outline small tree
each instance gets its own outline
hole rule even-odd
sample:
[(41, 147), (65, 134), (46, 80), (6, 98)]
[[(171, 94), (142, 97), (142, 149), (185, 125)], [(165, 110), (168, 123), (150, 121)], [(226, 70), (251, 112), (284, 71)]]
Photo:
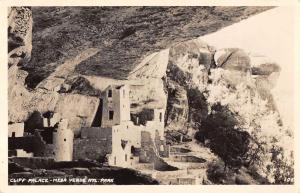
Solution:
[(210, 140), (209, 146), (214, 153), (221, 157), (225, 164), (224, 170), (226, 170), (226, 167), (231, 167), (238, 168), (243, 165), (248, 148), (250, 140), (250, 136), (247, 132), (243, 131), (237, 127), (238, 123), (233, 113), (225, 106), (221, 106), (220, 104), (215, 104), (217, 105), (212, 106), (212, 112), (202, 123), (201, 127), (204, 137)]
[[(206, 88), (207, 92), (206, 96), (207, 102), (210, 107), (218, 107), (210, 112), (209, 111), (211, 121), (220, 120), (216, 122), (206, 126), (214, 131), (218, 128), (233, 128), (237, 131), (243, 131), (248, 133), (251, 137), (248, 147), (247, 155), (242, 157), (245, 166), (254, 171), (270, 183), (282, 184), (293, 183), (294, 179), (293, 166), (294, 168), (293, 147), (293, 134), (291, 126), (283, 124), (280, 116), (276, 109), (276, 105), (272, 97), (266, 97), (265, 95), (268, 90), (262, 90), (258, 87), (254, 79), (242, 79), (234, 84), (229, 80), (237, 74), (224, 69), (218, 68), (211, 71), (210, 79), (211, 83)], [(225, 111), (225, 116), (218, 114), (223, 111), (218, 103), (227, 108)], [(225, 118), (233, 119), (233, 127), (231, 125), (232, 121)], [(239, 144), (238, 139), (233, 144)], [(215, 136), (220, 135), (216, 132)], [(231, 114), (235, 116), (228, 116)], [(247, 145), (248, 141), (244, 144)], [(221, 124), (218, 122), (224, 122)], [(242, 149), (242, 147), (237, 147)]]

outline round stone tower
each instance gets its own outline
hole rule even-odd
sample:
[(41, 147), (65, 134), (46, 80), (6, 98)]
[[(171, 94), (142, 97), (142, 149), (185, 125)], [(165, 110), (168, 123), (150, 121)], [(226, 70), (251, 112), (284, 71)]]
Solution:
[(53, 143), (54, 147), (53, 149), (54, 159), (57, 161), (72, 161), (73, 151), (73, 142), (74, 134), (72, 130), (68, 128), (68, 121), (67, 119), (63, 119), (58, 123), (58, 127), (56, 131), (56, 132), (53, 133)]

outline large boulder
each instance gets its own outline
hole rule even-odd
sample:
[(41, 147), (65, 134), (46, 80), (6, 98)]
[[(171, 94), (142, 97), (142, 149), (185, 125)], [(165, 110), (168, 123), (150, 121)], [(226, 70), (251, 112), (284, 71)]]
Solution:
[(265, 56), (258, 54), (250, 54), (251, 64), (251, 73), (253, 78), (254, 78), (256, 86), (262, 97), (271, 100), (273, 100), (272, 94), (269, 92), (276, 86), (277, 82), (278, 79), (280, 75), (281, 67), (275, 62), (271, 59)]
[(177, 44), (176, 44), (170, 48), (169, 62), (167, 70), (167, 76), (172, 80), (187, 88), (196, 87), (200, 89), (204, 89), (207, 83), (208, 79), (208, 73), (210, 68), (214, 65), (213, 58), (214, 48), (211, 47), (204, 42), (198, 39), (194, 39), (196, 40), (192, 40)]
[(230, 70), (234, 70), (244, 72), (249, 72), (251, 68), (251, 65), (249, 56), (244, 50), (237, 48), (227, 48), (225, 49), (217, 50), (214, 56), (215, 64), (216, 62), (217, 67), (222, 67), (223, 69)]

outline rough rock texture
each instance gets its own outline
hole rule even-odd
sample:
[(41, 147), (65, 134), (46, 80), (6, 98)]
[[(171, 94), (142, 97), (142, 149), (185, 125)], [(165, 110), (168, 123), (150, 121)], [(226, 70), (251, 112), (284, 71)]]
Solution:
[(189, 108), (187, 94), (186, 90), (181, 86), (177, 83), (171, 80), (169, 81), (168, 82), (168, 102), (166, 111), (165, 120), (166, 125), (168, 128), (172, 128), (185, 129), (187, 125), (186, 124), (188, 121), (188, 116)]
[(73, 58), (88, 48), (97, 48), (100, 50), (98, 54), (82, 62), (76, 67), (76, 71), (85, 75), (93, 75), (110, 77), (119, 79), (126, 78), (131, 71), (147, 56), (166, 48), (177, 42), (182, 42), (186, 40), (195, 38), (218, 30), (224, 27), (253, 15), (271, 8), (272, 7), (32, 7), (34, 24), (33, 25), (32, 58), (26, 69), (29, 73), (26, 83), (31, 87), (35, 87), (38, 83), (47, 77), (54, 71), (56, 67), (62, 64), (69, 58)]
[(195, 87), (199, 87), (199, 89), (207, 83), (208, 79), (208, 70), (214, 65), (213, 60), (214, 48), (211, 47), (204, 42), (199, 39), (191, 40), (182, 43), (176, 44), (170, 48), (170, 59), (168, 64), (167, 75), (171, 80), (175, 80), (181, 85), (187, 88)]
[[(267, 8), (216, 7), (164, 8), (117, 7), (113, 8), (60, 8), (36, 8), (34, 36), (33, 44), (34, 49), (30, 63), (23, 64), (26, 55), (21, 54), (19, 59), (9, 63), (9, 122), (23, 122), (35, 111), (43, 112), (52, 111), (60, 113), (63, 118), (69, 119), (71, 128), (77, 133), (82, 126), (90, 126), (99, 105), (99, 97), (104, 89), (110, 84), (130, 84), (130, 98), (132, 110), (137, 114), (147, 108), (166, 108), (165, 122), (167, 130), (165, 134), (169, 143), (181, 143), (181, 141), (190, 141), (195, 132), (192, 128), (201, 128), (201, 122), (210, 114), (216, 113), (213, 105), (220, 104), (229, 108), (241, 121), (247, 132), (252, 133), (253, 129), (257, 129), (266, 136), (272, 136), (275, 130), (281, 129), (282, 125), (271, 90), (275, 87), (281, 70), (279, 65), (263, 56), (250, 54), (247, 50), (234, 47), (217, 49), (204, 42), (199, 38), (193, 38), (221, 27), (218, 22), (226, 25), (241, 18), (240, 13), (249, 11), (246, 15), (258, 12)], [(239, 176), (235, 183), (245, 183), (243, 176)], [(22, 70), (15, 64), (23, 65)], [(180, 9), (179, 17), (174, 17)], [(93, 19), (99, 16), (99, 20)], [(232, 17), (227, 15), (233, 13)], [(31, 89), (24, 87), (28, 85)]]
[(269, 75), (274, 72), (279, 72), (281, 71), (281, 67), (275, 62), (271, 59), (265, 56), (257, 54), (250, 54), (250, 58), (252, 63), (251, 64), (252, 68), (251, 68), (253, 76), (254, 75)]
[(9, 8), (8, 13), (8, 65), (9, 67), (13, 65), (22, 65), (23, 63), (27, 63), (30, 60), (32, 47), (32, 15), (31, 8), (25, 7), (12, 7), (14, 8)]
[[(11, 68), (9, 72), (9, 122), (23, 122), (35, 111), (45, 112), (52, 111), (60, 113), (63, 118), (67, 118), (71, 123), (70, 127), (76, 131), (83, 126), (90, 126), (99, 104), (99, 95), (110, 83), (129, 83), (132, 91), (130, 95), (132, 111), (139, 112), (146, 108), (166, 108), (166, 126), (171, 129), (184, 129), (190, 123), (200, 122), (206, 115), (208, 111), (203, 92), (209, 83), (210, 70), (222, 61), (221, 67), (225, 69), (239, 68), (240, 63), (250, 60), (242, 50), (234, 49), (227, 49), (224, 56), (217, 55), (223, 59), (214, 61), (216, 54), (224, 51), (216, 50), (199, 39), (184, 41), (218, 29), (222, 27), (269, 8), (269, 7), (171, 7), (166, 8), (142, 7), (106, 7), (80, 8), (74, 7), (48, 8), (34, 7), (33, 12), (33, 43), (32, 59), (21, 70), (17, 67)], [(28, 29), (23, 37), (31, 37), (32, 33)], [(24, 85), (36, 88), (32, 90), (27, 89)], [(270, 71), (274, 68), (266, 67)], [(100, 20), (94, 20), (97, 16)], [(246, 62), (247, 71), (249, 66)], [(122, 21), (122, 25), (117, 23)]]
[(236, 48), (230, 48), (226, 49), (222, 49), (217, 51), (214, 56), (214, 60), (216, 61), (216, 65), (219, 67), (221, 67), (228, 70), (234, 70), (239, 71), (246, 72), (250, 71), (251, 65), (249, 56), (243, 50)]
[[(204, 91), (209, 81), (209, 74), (210, 68), (214, 67), (213, 55), (216, 50), (200, 40), (196, 39), (174, 45), (170, 49), (170, 53), (167, 71), (166, 86), (167, 84), (168, 95), (167, 120), (166, 119), (167, 125), (170, 129), (183, 129), (183, 126), (187, 126), (187, 122), (199, 122), (196, 117), (206, 116), (207, 112), (206, 109), (205, 101), (200, 91)], [(198, 90), (198, 92), (194, 91)]]
[(260, 55), (256, 54), (250, 54), (251, 64), (251, 72), (255, 80), (255, 84), (257, 89), (262, 97), (271, 101), (274, 103), (273, 98), (271, 91), (276, 86), (277, 82), (278, 79), (280, 75), (281, 67), (275, 62), (271, 59), (267, 57)]
[(247, 81), (247, 74), (251, 74), (251, 61), (249, 55), (244, 50), (237, 48), (225, 48), (227, 49), (223, 49), (217, 50), (214, 56), (214, 61), (215, 59), (216, 66), (226, 70), (228, 73), (223, 73), (223, 78), (227, 80), (231, 86), (235, 86), (242, 82)]
[(61, 118), (65, 118), (69, 119), (69, 127), (76, 131), (82, 126), (90, 126), (92, 122), (98, 106), (99, 104), (99, 98), (77, 94), (60, 94), (56, 92), (51, 91), (47, 91), (43, 89), (37, 89), (33, 91), (30, 91), (24, 87), (24, 80), (27, 74), (24, 70), (19, 70), (17, 66), (12, 66), (9, 70), (9, 87), (8, 94), (9, 98), (8, 103), (9, 109), (8, 113), (9, 117), (9, 122), (21, 122), (26, 121), (29, 117), (34, 111), (38, 111), (42, 113), (49, 111), (60, 113)]
[(55, 112), (60, 114), (61, 118), (65, 118), (69, 120), (69, 127), (75, 131), (79, 131), (80, 127), (87, 126), (91, 125), (99, 103), (99, 99), (95, 97), (86, 96), (78, 94), (61, 94), (54, 92), (47, 92), (40, 90), (29, 92), (25, 89), (21, 87), (14, 87), (14, 91), (12, 91), (10, 96), (9, 103), (9, 122), (21, 122), (26, 121), (33, 112), (36, 111), (43, 113), (50, 111)]
[[(72, 59), (68, 60), (56, 70), (53, 74), (43, 81), (39, 87), (33, 90), (26, 88), (25, 83), (28, 73), (19, 68), (30, 59), (31, 51), (32, 23), (31, 10), (32, 9), (24, 7), (17, 7), (9, 9), (9, 34), (8, 32), (9, 61), (8, 80), (9, 78), (8, 91), (8, 110), (9, 122), (25, 122), (35, 110), (41, 113), (52, 111), (59, 113), (61, 117), (69, 119), (69, 127), (76, 131), (82, 126), (90, 126), (92, 122), (99, 103), (98, 97), (94, 97), (77, 94), (71, 94), (65, 93), (61, 94), (55, 91), (57, 87), (61, 88), (62, 84), (67, 81), (69, 76), (74, 77), (74, 68), (80, 61), (89, 57), (98, 51), (95, 49), (89, 49)], [(80, 86), (78, 88), (78, 78), (77, 78), (71, 88), (73, 92), (71, 93), (81, 93)], [(93, 89), (93, 90), (97, 95), (97, 90)], [(87, 90), (86, 88), (83, 92)]]

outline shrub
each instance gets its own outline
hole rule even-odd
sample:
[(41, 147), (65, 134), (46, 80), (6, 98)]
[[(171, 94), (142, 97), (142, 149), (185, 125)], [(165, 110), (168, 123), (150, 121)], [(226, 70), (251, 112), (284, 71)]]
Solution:
[(214, 112), (209, 115), (202, 123), (201, 131), (195, 136), (199, 141), (203, 141), (203, 136), (210, 140), (209, 146), (214, 153), (221, 157), (224, 162), (224, 170), (228, 166), (234, 168), (238, 168), (242, 166), (247, 152), (250, 140), (250, 136), (247, 132), (240, 129), (236, 127), (238, 123), (233, 113), (225, 106), (221, 106), (220, 104), (216, 104), (211, 108)]

